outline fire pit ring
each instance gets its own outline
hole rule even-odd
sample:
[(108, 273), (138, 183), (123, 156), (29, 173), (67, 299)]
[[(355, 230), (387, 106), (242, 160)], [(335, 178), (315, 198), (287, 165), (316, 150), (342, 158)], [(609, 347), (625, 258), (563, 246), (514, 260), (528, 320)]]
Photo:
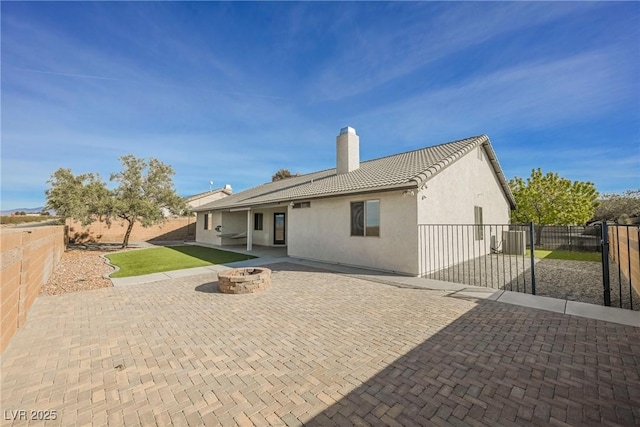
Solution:
[(270, 286), (271, 282), (271, 270), (263, 267), (247, 267), (228, 270), (218, 273), (218, 286), (220, 293), (237, 294), (253, 293), (264, 290)]

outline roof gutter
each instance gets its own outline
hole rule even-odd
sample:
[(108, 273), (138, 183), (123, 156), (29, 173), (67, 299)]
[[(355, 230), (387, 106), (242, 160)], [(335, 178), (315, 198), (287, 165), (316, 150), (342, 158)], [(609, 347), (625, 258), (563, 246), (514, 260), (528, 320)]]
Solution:
[(275, 207), (297, 201), (306, 201), (310, 200), (332, 198), (345, 196), (383, 192), (398, 191), (409, 189), (414, 189), (418, 188), (414, 181), (410, 181), (409, 183), (355, 190), (347, 191), (338, 193), (324, 194), (300, 197), (294, 197), (283, 199), (262, 202), (242, 204), (236, 204), (227, 206), (213, 207), (201, 209), (193, 209), (194, 212), (205, 211), (234, 211), (245, 210), (256, 206), (265, 207)]
[(497, 157), (487, 137), (487, 141), (483, 144), (486, 150), (489, 159), (508, 200), (512, 210), (517, 209), (517, 204), (515, 198), (498, 162)]

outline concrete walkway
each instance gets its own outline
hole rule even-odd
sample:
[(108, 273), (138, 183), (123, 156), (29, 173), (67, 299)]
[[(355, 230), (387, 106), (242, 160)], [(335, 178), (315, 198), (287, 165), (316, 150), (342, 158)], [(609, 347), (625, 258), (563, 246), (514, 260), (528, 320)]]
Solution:
[[(333, 265), (334, 273), (326, 265), (279, 258), (268, 266), (273, 270), (271, 288), (251, 295), (218, 294), (215, 270), (180, 272), (158, 281), (38, 298), (32, 307), (26, 326), (18, 331), (0, 359), (2, 425), (222, 426), (441, 425), (632, 425), (640, 423), (640, 328), (500, 302), (505, 294), (429, 281), (425, 287), (416, 280)], [(47, 423), (36, 418), (49, 416)]]

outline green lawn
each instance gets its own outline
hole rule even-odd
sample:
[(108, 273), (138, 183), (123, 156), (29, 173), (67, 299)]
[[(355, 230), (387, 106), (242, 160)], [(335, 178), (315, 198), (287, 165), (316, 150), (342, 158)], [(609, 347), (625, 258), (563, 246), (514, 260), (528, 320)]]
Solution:
[(114, 273), (109, 277), (119, 278), (189, 268), (199, 267), (238, 261), (253, 259), (254, 256), (247, 255), (210, 248), (189, 245), (187, 246), (172, 246), (130, 251), (107, 255), (111, 263), (118, 266), (120, 270)]
[[(597, 252), (578, 252), (562, 250), (556, 250), (552, 251), (548, 250), (535, 249), (534, 254), (536, 258), (547, 259), (555, 259), (577, 261), (584, 261), (601, 262), (601, 254)], [(530, 250), (527, 249), (526, 256), (530, 256)]]

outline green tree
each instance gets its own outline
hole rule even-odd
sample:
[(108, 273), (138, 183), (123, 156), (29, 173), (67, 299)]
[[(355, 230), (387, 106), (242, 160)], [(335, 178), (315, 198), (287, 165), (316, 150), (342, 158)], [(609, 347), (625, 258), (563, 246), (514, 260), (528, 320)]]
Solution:
[(536, 240), (539, 245), (542, 228), (546, 225), (572, 225), (583, 224), (593, 217), (599, 194), (592, 182), (574, 181), (561, 177), (556, 173), (543, 174), (542, 169), (532, 169), (532, 175), (525, 180), (515, 176), (509, 183), (517, 204), (517, 209), (511, 212), (511, 220), (515, 223), (535, 222), (536, 226)]
[(111, 215), (127, 221), (128, 225), (123, 242), (123, 247), (127, 247), (130, 235), (134, 224), (139, 221), (145, 227), (164, 221), (166, 211), (177, 214), (186, 209), (183, 199), (178, 196), (173, 187), (173, 179), (174, 171), (172, 167), (163, 163), (157, 159), (151, 157), (148, 162), (132, 155), (127, 155), (120, 158), (124, 168), (120, 173), (112, 174), (110, 179), (120, 185), (113, 191), (114, 201), (111, 209)]
[(54, 209), (57, 215), (65, 219), (72, 218), (86, 225), (104, 216), (108, 217), (109, 207), (112, 201), (112, 195), (98, 174), (89, 173), (75, 176), (70, 169), (61, 168), (54, 172), (49, 180), (50, 188), (45, 191), (47, 202), (44, 210)]
[(149, 162), (131, 155), (120, 157), (123, 167), (122, 171), (111, 175), (110, 180), (120, 184), (114, 189), (110, 191), (97, 174), (83, 174), (75, 176), (70, 169), (58, 169), (49, 181), (50, 187), (45, 193), (47, 198), (46, 209), (54, 209), (59, 216), (76, 219), (86, 225), (96, 220), (104, 220), (110, 223), (112, 219), (117, 218), (127, 221), (128, 225), (122, 244), (123, 249), (128, 246), (130, 234), (135, 223), (139, 222), (145, 227), (164, 221), (166, 212), (178, 213), (186, 208), (184, 201), (174, 192), (172, 176), (174, 172), (171, 167), (154, 158), (150, 158)]
[(293, 174), (287, 169), (282, 168), (277, 171), (272, 177), (272, 182), (278, 181), (280, 180), (289, 178), (299, 176), (299, 174)]
[(619, 194), (614, 193), (610, 194), (604, 194), (600, 200), (600, 204), (595, 210), (594, 219), (606, 221), (614, 221), (620, 224), (630, 223), (630, 217), (640, 217), (640, 189), (636, 190), (628, 190), (623, 193)]

